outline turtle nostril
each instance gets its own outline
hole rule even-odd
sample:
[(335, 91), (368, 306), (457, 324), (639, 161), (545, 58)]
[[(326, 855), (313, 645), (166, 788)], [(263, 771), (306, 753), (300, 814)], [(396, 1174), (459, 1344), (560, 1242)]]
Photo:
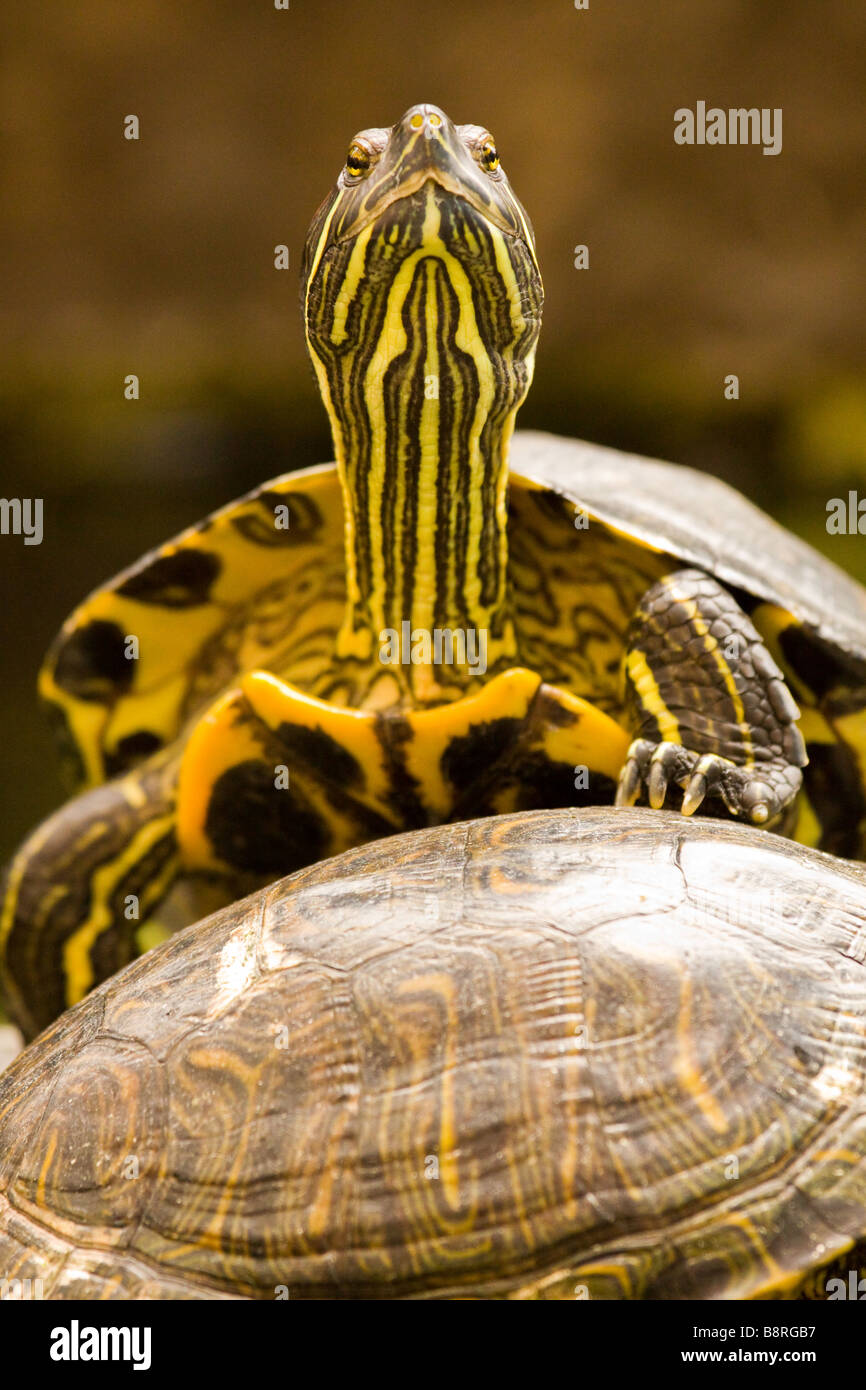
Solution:
[(408, 125), (414, 132), (423, 130), (424, 134), (428, 139), (432, 136), (434, 131), (443, 126), (443, 117), (438, 109), (426, 104), (413, 108), (408, 116)]

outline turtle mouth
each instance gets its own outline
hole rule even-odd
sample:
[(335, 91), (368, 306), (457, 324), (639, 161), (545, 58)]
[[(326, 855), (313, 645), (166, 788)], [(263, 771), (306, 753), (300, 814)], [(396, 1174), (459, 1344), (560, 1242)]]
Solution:
[(390, 192), (377, 199), (375, 205), (365, 209), (333, 239), (335, 246), (354, 239), (374, 223), (399, 226), (408, 221), (415, 210), (425, 202), (428, 184), (441, 191), (456, 207), (460, 207), (467, 221), (490, 225), (511, 238), (525, 240), (523, 229), (510, 219), (482, 189), (468, 184), (462, 171), (458, 174), (445, 168), (431, 166), (420, 170), (410, 178), (406, 178)]

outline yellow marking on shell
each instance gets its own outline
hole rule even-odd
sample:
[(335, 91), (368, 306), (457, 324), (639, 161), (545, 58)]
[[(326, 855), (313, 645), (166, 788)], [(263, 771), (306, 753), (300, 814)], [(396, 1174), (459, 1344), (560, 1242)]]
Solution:
[[(378, 813), (397, 830), (402, 826), (392, 806), (392, 788), (384, 766), (382, 748), (376, 735), (376, 715), (329, 704), (293, 688), (268, 671), (252, 671), (242, 678), (239, 686), (215, 702), (196, 724), (187, 743), (180, 766), (177, 807), (177, 837), (185, 867), (223, 873), (226, 866), (216, 856), (205, 827), (214, 787), (223, 773), (248, 759), (265, 765), (272, 755), (275, 778), (280, 758), (278, 727), (284, 723), (326, 734), (347, 751), (363, 770), (364, 786), (348, 788), (353, 801)], [(329, 853), (337, 853), (358, 842), (357, 830), (350, 814), (343, 814), (329, 803), (326, 780), (294, 770), (289, 764), (290, 787), (298, 787), (332, 837)], [(276, 737), (275, 753), (265, 751)]]
[(498, 815), (506, 815), (519, 810), (521, 803), (521, 789), (517, 786), (513, 784), (503, 786), (495, 790), (489, 799), (491, 814)]
[(49, 1172), (53, 1162), (57, 1146), (57, 1132), (52, 1132), (48, 1141), (36, 1184), (36, 1205), (44, 1209), (47, 1205), (46, 1198), (46, 1189)]
[(148, 799), (143, 786), (133, 778), (128, 778), (125, 783), (125, 799), (130, 806), (136, 809), (143, 809), (148, 804)]
[(816, 694), (792, 668), (781, 646), (781, 637), (788, 629), (798, 629), (802, 626), (789, 610), (770, 602), (761, 602), (751, 613), (751, 620), (771, 654), (783, 672), (787, 683), (801, 710), (801, 718), (798, 722), (805, 738), (812, 741), (835, 742), (832, 732), (828, 738), (819, 734), (816, 739), (806, 732), (805, 718), (809, 709), (814, 709), (818, 701)]
[(514, 896), (525, 896), (530, 890), (529, 886), (520, 880), (511, 877), (500, 869), (493, 867), (488, 871), (488, 882), (491, 893), (497, 897)]
[(622, 1290), (624, 1299), (633, 1296), (633, 1286), (627, 1267), (623, 1264), (601, 1261), (596, 1261), (591, 1263), (579, 1266), (572, 1274), (571, 1279), (572, 1284), (579, 1284), (594, 1276), (612, 1280), (619, 1285)]
[[(315, 1197), (307, 1211), (307, 1231), (311, 1240), (320, 1239), (327, 1231), (330, 1217), (334, 1203), (334, 1193), (338, 1188), (341, 1175), (337, 1166), (339, 1159), (339, 1140), (332, 1130), (329, 1134), (328, 1150), (321, 1167)], [(343, 1110), (342, 1123), (337, 1125), (338, 1131), (344, 1130), (349, 1122), (348, 1106)]]
[(135, 935), (136, 953), (141, 955), (167, 940), (174, 934), (172, 928), (161, 923), (157, 920), (151, 919), (141, 925)]
[[(759, 603), (752, 615), (752, 622), (758, 630), (771, 654), (783, 671), (799, 708), (798, 726), (807, 744), (835, 744), (843, 738), (856, 763), (862, 787), (866, 789), (866, 711), (859, 710), (831, 723), (817, 707), (819, 696), (792, 667), (781, 647), (781, 635), (792, 628), (802, 627), (791, 613), (774, 603)], [(801, 791), (801, 824), (796, 825), (795, 838), (804, 845), (819, 845), (824, 830), (811, 807), (804, 813), (802, 808), (803, 796)]]
[(635, 688), (642, 704), (655, 718), (662, 740), (682, 744), (682, 740), (678, 722), (665, 703), (651, 669), (642, 651), (634, 649), (627, 653), (625, 660), (629, 677)]
[(233, 1115), (235, 1123), (231, 1148), (232, 1160), (229, 1171), (222, 1176), (217, 1200), (208, 1226), (200, 1228), (196, 1241), (177, 1245), (163, 1252), (162, 1257), (166, 1263), (182, 1260), (202, 1249), (220, 1252), (224, 1250), (232, 1203), (250, 1142), (256, 1131), (254, 1121), (263, 1066), (246, 1066), (238, 1053), (217, 1046), (189, 1049), (186, 1060), (193, 1070), (212, 1070), (222, 1078), (235, 1077), (239, 1084), (231, 1091), (234, 1096), (241, 1095), (245, 1098), (244, 1113)]
[(425, 803), (437, 819), (445, 818), (453, 808), (453, 791), (441, 772), (441, 759), (453, 740), (467, 736), (476, 727), (494, 718), (525, 718), (540, 685), (540, 676), (523, 668), (514, 668), (495, 677), (479, 691), (456, 701), (433, 708), (408, 712), (406, 716), (414, 735), (405, 752), (407, 770), (424, 789)]
[[(223, 872), (205, 828), (214, 785), (224, 772), (246, 760), (265, 761), (261, 724), (278, 739), (281, 724), (322, 732), (346, 750), (363, 770), (364, 786), (349, 788), (353, 801), (378, 813), (399, 830), (401, 822), (394, 808), (390, 773), (377, 732), (378, 717), (368, 711), (338, 707), (296, 690), (269, 672), (256, 671), (243, 677), (239, 686), (214, 703), (192, 730), (181, 761), (177, 808), (177, 837), (185, 867)], [(454, 741), (486, 723), (499, 718), (527, 719), (540, 686), (540, 677), (523, 667), (497, 675), (478, 692), (441, 706), (410, 711), (403, 717), (413, 736), (402, 744), (407, 772), (415, 780), (431, 824), (447, 819), (454, 812), (454, 789), (442, 774), (442, 757)], [(583, 700), (547, 686), (545, 698), (576, 716), (577, 723), (563, 728), (554, 717), (523, 733), (533, 748), (568, 766), (584, 765), (613, 778), (623, 760), (628, 737), (614, 721)], [(340, 815), (329, 803), (324, 785), (300, 771), (294, 784), (301, 787), (334, 837), (333, 853), (358, 841), (351, 818)], [(517, 800), (519, 789), (507, 793), (503, 806)]]
[[(159, 733), (165, 730), (177, 730), (181, 722), (181, 706), (186, 689), (187, 675), (184, 661), (178, 662), (178, 654), (195, 652), (210, 638), (219, 620), (219, 612), (209, 603), (197, 608), (184, 607), (176, 608), (139, 602), (108, 590), (94, 595), (84, 604), (86, 621), (108, 621), (120, 628), (124, 636), (134, 636), (138, 642), (138, 657), (130, 662), (134, 683), (110, 708), (99, 706), (103, 722), (102, 745), (113, 749), (126, 736), (144, 728)], [(166, 547), (166, 555), (175, 553), (178, 546)], [(204, 544), (187, 547), (191, 549), (208, 549)]]
[(800, 717), (797, 722), (805, 741), (809, 744), (813, 743), (832, 744), (838, 742), (835, 733), (825, 716), (816, 709), (807, 708), (801, 708)]
[(367, 711), (336, 707), (291, 687), (269, 672), (257, 671), (245, 675), (241, 683), (241, 690), (256, 714), (275, 733), (284, 722), (325, 733), (348, 752), (362, 766), (366, 787), (351, 790), (356, 799), (379, 810), (391, 800), (391, 789), (384, 765), (382, 748), (376, 733), (377, 717)]
[(788, 1273), (783, 1272), (778, 1276), (773, 1276), (751, 1288), (746, 1296), (751, 1301), (757, 1301), (769, 1298), (780, 1298), (787, 1299), (795, 1297), (805, 1282), (805, 1278), (811, 1271), (796, 1270)]
[(791, 1276), (770, 1254), (758, 1230), (751, 1219), (743, 1213), (727, 1213), (726, 1224), (742, 1229), (764, 1263), (775, 1282), (773, 1287), (778, 1287), (793, 1278), (801, 1279), (803, 1275)]
[(821, 824), (808, 797), (806, 790), (802, 788), (797, 800), (797, 818), (792, 837), (799, 843), (813, 847), (819, 847), (823, 833)]
[(574, 715), (578, 723), (564, 726), (552, 721), (545, 732), (542, 747), (550, 760), (575, 766), (583, 765), (616, 781), (624, 763), (630, 740), (625, 730), (615, 721), (589, 702), (558, 687), (547, 686), (546, 691), (550, 696), (554, 693), (561, 708)]
[(852, 1167), (858, 1168), (863, 1164), (864, 1158), (863, 1154), (846, 1148), (837, 1149), (818, 1150), (813, 1153), (814, 1163), (840, 1161)]
[[(97, 981), (91, 958), (91, 950), (103, 932), (113, 927), (109, 904), (113, 891), (129, 869), (150, 852), (159, 840), (172, 831), (174, 817), (169, 814), (146, 822), (114, 857), (94, 872), (90, 880), (91, 914), (65, 941), (63, 947), (63, 966), (67, 1007), (83, 999)], [(177, 867), (173, 859), (169, 859), (158, 877), (147, 884), (147, 898), (161, 897), (163, 886), (175, 876)]]
[(459, 1169), (456, 1156), (457, 1140), (455, 1117), (454, 1077), (456, 1065), (456, 1043), (458, 1027), (454, 980), (451, 976), (443, 974), (427, 974), (402, 982), (398, 988), (399, 994), (435, 994), (443, 1000), (446, 1012), (443, 1055), (440, 1067), (441, 1092), (440, 1128), (438, 1154), (439, 1173), (445, 1198), (453, 1211), (460, 1205)]
[(51, 817), (47, 820), (32, 833), (22, 851), (15, 855), (9, 869), (2, 900), (2, 911), (0, 911), (0, 958), (2, 958), (6, 941), (14, 925), (21, 882), (30, 865), (31, 861), (38, 858), (46, 842), (55, 832), (55, 818)]
[[(406, 768), (422, 789), (424, 802), (434, 819), (444, 819), (454, 810), (454, 792), (442, 773), (442, 758), (453, 741), (470, 735), (476, 728), (496, 719), (526, 720), (541, 686), (540, 676), (525, 668), (515, 667), (492, 678), (482, 689), (448, 704), (408, 712), (405, 717), (415, 737), (405, 747)], [(532, 730), (530, 746), (551, 760), (572, 767), (584, 765), (615, 780), (624, 761), (630, 739), (615, 721), (582, 699), (553, 686), (545, 686), (545, 699), (576, 717), (576, 723), (564, 726), (553, 718), (541, 728)], [(520, 788), (509, 788), (496, 794), (497, 811), (519, 801)], [(515, 739), (528, 736), (525, 732), (515, 734)]]
[[(103, 736), (107, 718), (106, 707), (98, 702), (79, 699), (71, 695), (55, 683), (53, 666), (46, 663), (39, 672), (37, 683), (38, 692), (41, 700), (59, 706), (64, 713), (66, 722), (72, 734), (83, 765), (82, 787), (96, 786), (104, 780), (104, 767), (101, 750), (104, 745)], [(77, 613), (69, 621), (69, 626), (80, 626)]]
[(677, 1024), (677, 1051), (675, 1063), (675, 1072), (679, 1083), (693, 1098), (702, 1114), (716, 1134), (725, 1134), (729, 1127), (727, 1119), (717, 1100), (707, 1086), (695, 1061), (694, 1052), (694, 1031), (692, 1023), (692, 984), (689, 975), (684, 975), (681, 980), (680, 995), (680, 1006)]
[[(64, 626), (60, 644), (94, 619), (112, 622), (126, 634), (140, 638), (132, 689), (117, 692), (112, 705), (76, 697), (56, 685), (53, 653), (39, 674), (39, 695), (62, 709), (84, 765), (84, 785), (96, 785), (105, 780), (104, 751), (113, 751), (124, 736), (146, 729), (170, 744), (181, 732), (185, 720), (202, 707), (230, 680), (232, 659), (240, 671), (265, 665), (287, 675), (285, 659), (270, 630), (283, 626), (290, 641), (286, 651), (303, 654), (297, 670), (317, 675), (323, 664), (321, 634), (337, 630), (344, 611), (342, 524), (342, 499), (335, 465), (322, 465), (270, 480), (262, 486), (278, 500), (281, 494), (298, 493), (309, 498), (323, 516), (322, 532), (287, 546), (264, 546), (251, 540), (237, 524), (248, 518), (260, 524), (267, 516), (259, 502), (236, 501), (212, 514), (205, 532), (192, 526), (156, 553), (160, 557), (182, 551), (199, 551), (216, 556), (220, 566), (206, 603), (174, 608), (158, 602), (144, 603), (116, 592), (124, 574), (80, 604)], [(276, 587), (285, 586), (284, 616), (278, 624), (270, 608), (258, 600)], [(294, 584), (308, 586), (311, 573), (323, 576), (304, 602), (291, 599)], [(207, 658), (213, 666), (211, 690), (201, 681)]]
[(213, 854), (211, 843), (205, 832), (208, 808), (214, 785), (223, 772), (246, 758), (261, 758), (261, 745), (238, 718), (244, 711), (244, 701), (240, 689), (232, 689), (215, 702), (200, 718), (192, 730), (181, 760), (178, 780), (176, 833), (183, 862), (187, 868), (218, 870), (221, 866)]
[[(616, 1144), (608, 1142), (605, 1146), (605, 1154), (615, 1170), (623, 1190), (636, 1205), (642, 1202), (645, 1196), (636, 1170), (627, 1166), (618, 1152)], [(588, 994), (585, 999), (584, 1010), (586, 1033), (587, 1038), (595, 1038), (597, 1034), (598, 1000), (594, 995)]]
[[(509, 568), (519, 649), (523, 663), (537, 671), (555, 670), (557, 683), (598, 705), (617, 720), (622, 714), (621, 664), (627, 631), (643, 593), (670, 571), (670, 557), (653, 552), (634, 539), (620, 534), (590, 511), (585, 530), (573, 527), (579, 511), (576, 503), (514, 473), (510, 477)], [(547, 505), (540, 509), (533, 498), (541, 493)], [(602, 624), (594, 615), (603, 614)]]
[[(670, 554), (664, 547), (651, 541), (643, 536), (638, 537), (616, 522), (615, 518), (607, 517), (600, 511), (593, 511), (568, 498), (563, 499), (573, 516), (585, 512), (591, 528), (594, 522), (618, 537), (629, 548), (635, 547), (643, 553), (658, 557), (664, 563), (654, 567), (655, 578), (660, 579), (666, 575), (670, 568)], [(522, 492), (548, 492), (552, 489), (549, 483), (545, 483), (516, 472), (511, 472), (510, 479), (512, 486), (517, 485)]]
[(716, 638), (701, 615), (697, 603), (681, 591), (675, 580), (667, 579), (664, 584), (675, 599), (688, 613), (691, 626), (703, 639), (705, 650), (712, 656), (733, 705), (736, 723), (742, 738), (744, 754), (744, 766), (751, 767), (754, 763), (754, 750), (751, 727), (746, 717), (741, 695), (737, 687), (733, 672)]

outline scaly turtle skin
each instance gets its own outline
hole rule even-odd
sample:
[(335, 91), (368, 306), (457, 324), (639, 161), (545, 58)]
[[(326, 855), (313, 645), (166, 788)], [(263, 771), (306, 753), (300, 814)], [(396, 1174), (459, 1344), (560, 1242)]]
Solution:
[(91, 787), (31, 835), (11, 865), (0, 923), (0, 978), (11, 1012), (29, 1036), (170, 927), (200, 917), (202, 884), (224, 902), (296, 868), (393, 832), (525, 808), (636, 801), (752, 821), (851, 857), (864, 854), (864, 746), (866, 593), (723, 485), (685, 470), (544, 436), (511, 437), (516, 413), (530, 385), (543, 298), (531, 229), (482, 128), (454, 125), (435, 106), (415, 106), (392, 130), (362, 131), (308, 234), (303, 272), (306, 337), (334, 435), (336, 464), (284, 476), (217, 513), (100, 589), (66, 623), (40, 679), (79, 785)]
[(8, 1280), (42, 1279), (45, 1298), (748, 1298), (825, 1296), (827, 1267), (859, 1269), (866, 1246), (866, 878), (861, 868), (729, 821), (690, 822), (668, 811), (595, 809), (529, 812), (440, 827), (361, 847), (275, 884), (161, 945), (93, 993), (16, 1060), (0, 1080), (0, 1267)]

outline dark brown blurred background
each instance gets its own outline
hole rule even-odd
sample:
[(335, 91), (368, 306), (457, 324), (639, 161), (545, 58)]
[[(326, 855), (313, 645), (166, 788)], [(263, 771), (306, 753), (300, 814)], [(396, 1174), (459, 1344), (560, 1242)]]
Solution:
[[(548, 297), (535, 386), (520, 421), (690, 463), (722, 475), (866, 580), (866, 538), (826, 535), (826, 499), (866, 483), (866, 199), (863, 98), (866, 81), (866, 7), (844, 0), (756, 4), (754, 0), (592, 0), (586, 12), (566, 0), (411, 4), (387, 0), (293, 0), (287, 13), (266, 0), (75, 0), (74, 4), (5, 0), (0, 260), (6, 281), (0, 309), (0, 422), (3, 495), (45, 498), (45, 541), (37, 548), (0, 536), (2, 854), (61, 797), (49, 740), (32, 692), (43, 649), (74, 602), (138, 554), (264, 478), (330, 456), (328, 433), (302, 343), (297, 277), (305, 229), (360, 126), (392, 123), (415, 101), (438, 102), (456, 120), (488, 124), (535, 226)], [(775, 159), (755, 148), (675, 146), (673, 111), (701, 100), (721, 106), (783, 107), (784, 149)], [(123, 400), (123, 377), (140, 375), (141, 400)], [(291, 247), (292, 270), (274, 270), (273, 247)], [(725, 374), (740, 376), (740, 401), (723, 399)], [(140, 117), (140, 141), (123, 139), (123, 116)], [(573, 247), (589, 244), (590, 270), (573, 269)]]

